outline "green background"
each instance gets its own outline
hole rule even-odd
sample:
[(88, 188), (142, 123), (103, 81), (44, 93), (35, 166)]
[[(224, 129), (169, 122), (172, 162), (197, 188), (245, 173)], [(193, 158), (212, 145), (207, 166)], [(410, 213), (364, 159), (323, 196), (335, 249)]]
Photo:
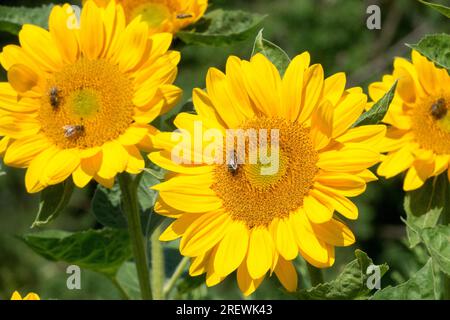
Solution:
[[(397, 56), (409, 56), (409, 50), (403, 43), (416, 43), (424, 34), (448, 31), (448, 20), (414, 0), (360, 1), (362, 0), (213, 0), (209, 9), (218, 8), (240, 9), (269, 15), (263, 24), (265, 38), (281, 46), (292, 57), (306, 50), (311, 53), (313, 63), (322, 63), (327, 76), (339, 71), (346, 71), (349, 85), (362, 85), (365, 91), (371, 81), (378, 80), (385, 72), (390, 72), (393, 58)], [(119, 298), (119, 294), (106, 278), (86, 270), (82, 271), (82, 289), (70, 291), (66, 287), (66, 264), (49, 262), (39, 257), (18, 240), (15, 236), (28, 232), (37, 212), (38, 196), (26, 194), (24, 183), (24, 170), (8, 169), (6, 175), (0, 177), (0, 299), (8, 299), (14, 290), (38, 292), (44, 299), (86, 299)], [(382, 282), (383, 286), (403, 282), (425, 262), (422, 248), (418, 246), (413, 253), (409, 250), (405, 241), (405, 229), (400, 219), (403, 214), (403, 195), (401, 177), (396, 179), (370, 184), (366, 193), (356, 199), (360, 212), (360, 218), (355, 222), (348, 222), (358, 238), (355, 246), (337, 250), (335, 266), (326, 271), (326, 278), (331, 279), (354, 257), (353, 252), (357, 247), (365, 251), (379, 264), (387, 261), (391, 269)], [(204, 80), (208, 67), (217, 67), (223, 70), (227, 56), (232, 54), (244, 58), (249, 58), (253, 44), (252, 38), (231, 47), (201, 47), (197, 46), (181, 47), (182, 58), (177, 84), (184, 89), (184, 100), (189, 99), (192, 87), (204, 87)], [(49, 227), (73, 231), (99, 227), (90, 211), (90, 201), (96, 186), (91, 186), (83, 190), (77, 190), (68, 209)], [(241, 297), (233, 274), (222, 284), (206, 290), (202, 277), (190, 278), (180, 281), (175, 297), (216, 299)], [(272, 279), (265, 282), (252, 298), (289, 298), (282, 290), (277, 280)], [(371, 4), (379, 4), (382, 11), (382, 30), (367, 30), (366, 25), (366, 7)], [(167, 246), (167, 270), (171, 271), (179, 258), (173, 249), (176, 243)], [(2, 1), (2, 5), (22, 5), (33, 6), (49, 1)], [(17, 42), (16, 36), (6, 33), (0, 33), (0, 46)], [(309, 283), (301, 277), (299, 285), (304, 287)], [(0, 77), (5, 80), (3, 69)]]

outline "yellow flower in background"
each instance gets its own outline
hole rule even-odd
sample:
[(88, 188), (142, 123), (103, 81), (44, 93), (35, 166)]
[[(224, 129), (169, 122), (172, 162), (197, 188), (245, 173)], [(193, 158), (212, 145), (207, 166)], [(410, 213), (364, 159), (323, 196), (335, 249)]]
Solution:
[(180, 57), (178, 52), (168, 51), (172, 38), (171, 34), (163, 33), (148, 37), (148, 25), (137, 18), (127, 25), (122, 9), (112, 2), (105, 8), (99, 8), (89, 0), (82, 9), (80, 27), (74, 27), (71, 21), (73, 17), (69, 5), (54, 7), (49, 18), (49, 31), (33, 25), (24, 25), (19, 34), (20, 46), (10, 45), (4, 47), (0, 57), (1, 64), (7, 70), (8, 82), (0, 83), (0, 134), (3, 138), (0, 143), (0, 152), (6, 165), (27, 169), (25, 180), (27, 189), (31, 193), (40, 191), (47, 186), (57, 184), (72, 176), (77, 187), (83, 187), (93, 179), (105, 186), (111, 187), (117, 174), (124, 171), (134, 174), (144, 169), (144, 161), (139, 151), (151, 151), (151, 135), (157, 130), (147, 124), (175, 104), (181, 93), (180, 89), (172, 85), (177, 73), (177, 67)]
[(28, 293), (23, 299), (22, 297), (18, 291), (15, 291), (12, 295), (10, 300), (40, 300), (40, 296), (34, 293)]
[[(325, 79), (322, 65), (316, 64), (311, 66), (308, 52), (294, 58), (282, 79), (272, 63), (261, 54), (256, 55), (248, 62), (232, 56), (228, 60), (225, 74), (214, 68), (210, 69), (206, 79), (206, 91), (194, 89), (193, 100), (198, 115), (180, 113), (174, 122), (177, 127), (195, 137), (198, 124), (201, 120), (202, 130), (217, 129), (222, 133), (227, 129), (279, 129), (279, 170), (273, 175), (262, 174), (263, 163), (235, 165), (229, 162), (210, 164), (210, 159), (203, 158), (203, 163), (186, 164), (172, 159), (176, 138), (184, 133), (159, 133), (155, 139), (155, 146), (164, 149), (150, 154), (150, 160), (171, 172), (166, 181), (154, 187), (160, 194), (154, 210), (159, 213), (176, 219), (159, 238), (164, 242), (181, 238), (180, 253), (192, 258), (190, 275), (195, 276), (205, 273), (207, 286), (216, 285), (236, 269), (239, 288), (246, 295), (252, 294), (267, 274), (274, 272), (284, 287), (291, 292), (297, 289), (297, 274), (292, 263), (299, 253), (311, 264), (320, 268), (332, 266), (335, 260), (335, 246), (349, 246), (355, 242), (354, 235), (334, 211), (351, 220), (358, 218), (358, 209), (347, 197), (357, 196), (365, 191), (366, 183), (377, 179), (368, 169), (379, 161), (379, 153), (371, 149), (385, 134), (385, 126), (379, 125), (350, 128), (365, 109), (367, 98), (360, 88), (345, 89), (346, 81), (345, 74), (339, 73)], [(195, 150), (189, 156), (195, 158), (199, 152)], [(259, 147), (266, 143), (264, 139), (259, 141)], [(202, 143), (211, 140), (204, 136)], [(230, 150), (219, 150), (225, 154)]]
[(388, 112), (383, 121), (391, 125), (388, 129), (386, 137), (380, 145), (382, 150), (388, 152), (377, 170), (378, 175), (390, 178), (407, 170), (403, 187), (405, 191), (414, 190), (421, 187), (429, 177), (437, 176), (448, 169), (450, 157), (450, 114), (447, 110), (450, 106), (450, 77), (446, 70), (438, 68), (431, 62), (414, 50), (412, 56), (412, 63), (402, 58), (395, 59), (393, 75), (385, 75), (382, 81), (371, 84), (369, 88), (370, 97), (375, 101), (382, 97), (390, 88), (397, 78), (399, 82), (395, 96)]
[[(204, 14), (208, 5), (208, 0), (114, 0), (122, 5), (128, 21), (130, 21), (136, 17), (141, 16), (142, 20), (148, 23), (150, 33), (166, 32), (175, 33), (198, 21)], [(109, 2), (109, 0), (94, 0), (99, 6), (106, 6)]]

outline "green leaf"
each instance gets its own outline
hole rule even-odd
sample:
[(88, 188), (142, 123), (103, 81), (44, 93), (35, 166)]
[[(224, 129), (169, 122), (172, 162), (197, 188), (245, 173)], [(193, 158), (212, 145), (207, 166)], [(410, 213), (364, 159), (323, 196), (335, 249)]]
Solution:
[(421, 231), (421, 237), (427, 248), (433, 260), (439, 267), (439, 268), (449, 276), (450, 276), (450, 225), (440, 225), (434, 228), (428, 228)]
[(386, 114), (392, 101), (394, 97), (397, 84), (397, 80), (387, 93), (378, 101), (373, 105), (371, 109), (361, 115), (358, 119), (352, 126), (355, 127), (366, 125), (372, 125), (380, 123)]
[[(330, 299), (334, 300), (349, 299), (359, 299), (368, 298), (370, 291), (367, 286), (367, 281), (368, 277), (367, 272), (367, 268), (374, 263), (367, 255), (367, 254), (357, 249), (355, 252), (356, 259), (346, 265), (343, 271), (335, 280), (317, 285), (317, 286), (307, 290), (301, 290), (298, 294), (298, 299), (315, 300)], [(380, 275), (382, 276), (387, 272), (389, 268), (386, 263), (380, 266)]]
[(281, 75), (283, 76), (291, 61), (288, 55), (285, 51), (275, 44), (263, 38), (263, 30), (260, 30), (255, 40), (252, 55), (253, 56), (258, 53), (262, 53), (266, 57), (276, 66)]
[(120, 189), (118, 184), (115, 184), (111, 190), (100, 185), (98, 185), (92, 201), (92, 212), (99, 223), (106, 227), (115, 228), (127, 228), (127, 222), (125, 217), (121, 209), (121, 194)]
[(450, 8), (440, 4), (431, 3), (427, 1), (421, 0), (417, 0), (422, 3), (439, 12), (444, 15), (448, 18), (450, 18)]
[(6, 173), (3, 169), (3, 164), (0, 160), (0, 176), (6, 175)]
[(411, 48), (417, 51), (435, 63), (435, 64), (448, 70), (450, 69), (450, 35), (442, 33), (444, 34), (437, 34), (425, 36), (418, 44), (406, 44)]
[(123, 263), (131, 257), (131, 250), (128, 233), (124, 230), (106, 228), (99, 230), (90, 230), (76, 233), (72, 233), (56, 230), (51, 230), (28, 234), (21, 237), (28, 247), (38, 254), (51, 261), (59, 261), (77, 265), (82, 268), (84, 268), (104, 274), (110, 277), (114, 276)]
[(208, 45), (219, 46), (232, 44), (246, 39), (254, 33), (265, 18), (265, 16), (258, 14), (254, 14), (242, 11), (227, 11), (219, 9), (210, 12), (203, 17), (199, 22), (192, 26), (191, 30), (183, 31), (177, 33), (177, 37), (187, 44)]
[[(99, 185), (95, 193), (92, 203), (92, 212), (98, 221), (106, 227), (123, 229), (127, 227), (127, 221), (121, 207), (121, 191), (119, 185), (115, 184), (110, 190)], [(148, 174), (147, 170), (143, 172), (137, 191), (138, 195), (138, 200), (141, 210), (141, 217), (142, 231), (144, 235), (151, 235), (156, 228), (163, 222), (165, 218), (153, 212), (153, 207), (155, 203), (157, 195), (156, 191), (149, 188), (160, 182), (155, 176), (161, 176), (162, 174), (158, 169), (147, 169), (153, 172)]]
[(129, 298), (133, 300), (140, 300), (141, 298), (140, 288), (138, 280), (136, 266), (134, 262), (125, 262), (120, 268), (116, 276), (116, 281), (124, 291)]
[(443, 213), (450, 214), (450, 192), (447, 174), (441, 174), (441, 175), (432, 179), (428, 179), (424, 186), (419, 189), (406, 193), (404, 201), (404, 208), (406, 212), (406, 219), (408, 239), (412, 248), (421, 242), (420, 236), (420, 232), (422, 229), (434, 227)]
[(434, 287), (435, 279), (431, 257), (424, 267), (415, 274), (406, 282), (395, 287), (389, 286), (375, 293), (371, 299), (378, 300), (419, 300), (428, 299), (426, 300), (436, 299), (435, 289)]
[(0, 5), (0, 31), (5, 31), (14, 34), (18, 34), (22, 26), (23, 25), (28, 23), (43, 27), (44, 28), (48, 28), (48, 18), (53, 5), (44, 5), (40, 7), (31, 8), (29, 7), (13, 7)]
[(39, 227), (47, 224), (55, 219), (67, 206), (70, 200), (73, 193), (74, 187), (73, 181), (70, 179), (66, 179), (64, 182), (56, 185), (47, 187), (41, 192), (40, 199), (39, 209), (36, 217), (31, 227)]

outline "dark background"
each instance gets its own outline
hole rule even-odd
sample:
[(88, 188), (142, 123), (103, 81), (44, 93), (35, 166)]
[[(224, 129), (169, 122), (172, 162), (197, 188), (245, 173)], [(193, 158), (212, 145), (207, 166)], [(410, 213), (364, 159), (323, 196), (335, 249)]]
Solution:
[[(349, 85), (361, 85), (365, 91), (370, 82), (380, 79), (383, 74), (391, 71), (392, 60), (396, 56), (410, 57), (405, 43), (416, 43), (424, 34), (448, 31), (448, 20), (414, 0), (362, 1), (358, 0), (213, 0), (209, 9), (218, 8), (240, 9), (269, 15), (263, 25), (265, 38), (281, 46), (291, 57), (306, 50), (311, 53), (313, 63), (322, 63), (327, 76), (339, 71), (346, 71)], [(45, 299), (86, 299), (119, 298), (118, 294), (112, 285), (101, 276), (88, 271), (82, 272), (82, 290), (69, 291), (66, 287), (66, 264), (49, 262), (39, 257), (18, 240), (15, 236), (28, 232), (38, 208), (38, 196), (26, 194), (24, 183), (24, 170), (7, 169), (7, 175), (0, 177), (0, 299), (8, 299), (14, 290), (38, 292)], [(405, 230), (400, 218), (403, 214), (403, 195), (401, 177), (391, 180), (370, 184), (366, 193), (356, 199), (360, 212), (360, 218), (354, 222), (348, 222), (357, 235), (357, 242), (354, 246), (337, 250), (335, 266), (326, 271), (326, 278), (332, 279), (353, 256), (353, 251), (357, 248), (364, 250), (379, 264), (387, 261), (391, 269), (382, 282), (383, 286), (404, 281), (423, 264), (423, 252), (419, 246), (414, 252), (409, 250), (405, 241)], [(203, 87), (207, 68), (213, 66), (223, 69), (227, 58), (230, 54), (249, 59), (253, 44), (253, 38), (231, 47), (200, 47), (194, 46), (181, 48), (182, 60), (177, 84), (185, 90), (184, 99), (188, 99), (193, 87)], [(67, 211), (49, 227), (73, 231), (99, 227), (90, 212), (90, 201), (95, 185), (83, 190), (77, 190)], [(187, 278), (181, 281), (175, 297), (216, 299), (221, 298), (241, 298), (233, 275), (223, 284), (208, 290), (200, 278)], [(366, 8), (371, 4), (379, 4), (382, 10), (382, 30), (367, 30), (366, 25)], [(253, 297), (257, 298), (290, 298), (282, 292), (277, 281), (273, 279), (264, 283)], [(23, 5), (34, 6), (48, 1), (22, 1), (0, 0), (1, 5)], [(0, 32), (0, 46), (17, 42), (16, 36)], [(299, 285), (304, 286), (308, 283), (301, 279)], [(5, 79), (3, 69), (0, 78)], [(298, 267), (302, 271), (302, 263)]]

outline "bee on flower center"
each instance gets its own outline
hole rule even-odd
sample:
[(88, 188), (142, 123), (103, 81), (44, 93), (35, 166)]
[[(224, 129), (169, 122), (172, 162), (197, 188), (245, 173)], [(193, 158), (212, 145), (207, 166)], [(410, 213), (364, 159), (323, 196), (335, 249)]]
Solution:
[(235, 151), (233, 149), (229, 154), (227, 158), (227, 167), (229, 172), (234, 176), (237, 174), (239, 167), (237, 156)]
[(447, 108), (445, 100), (442, 98), (441, 98), (434, 103), (433, 103), (430, 109), (432, 115), (434, 119), (439, 120), (446, 116), (447, 112)]
[(194, 16), (191, 14), (187, 14), (181, 13), (183, 14), (177, 14), (177, 19), (186, 19), (191, 18)]
[(49, 91), (49, 95), (50, 103), (53, 109), (56, 110), (59, 106), (60, 105), (59, 90), (56, 86), (52, 86)]
[(70, 139), (68, 138), (73, 138), (78, 136), (82, 133), (85, 131), (83, 130), (85, 130), (83, 125), (67, 125), (63, 127), (64, 133), (64, 137)]

